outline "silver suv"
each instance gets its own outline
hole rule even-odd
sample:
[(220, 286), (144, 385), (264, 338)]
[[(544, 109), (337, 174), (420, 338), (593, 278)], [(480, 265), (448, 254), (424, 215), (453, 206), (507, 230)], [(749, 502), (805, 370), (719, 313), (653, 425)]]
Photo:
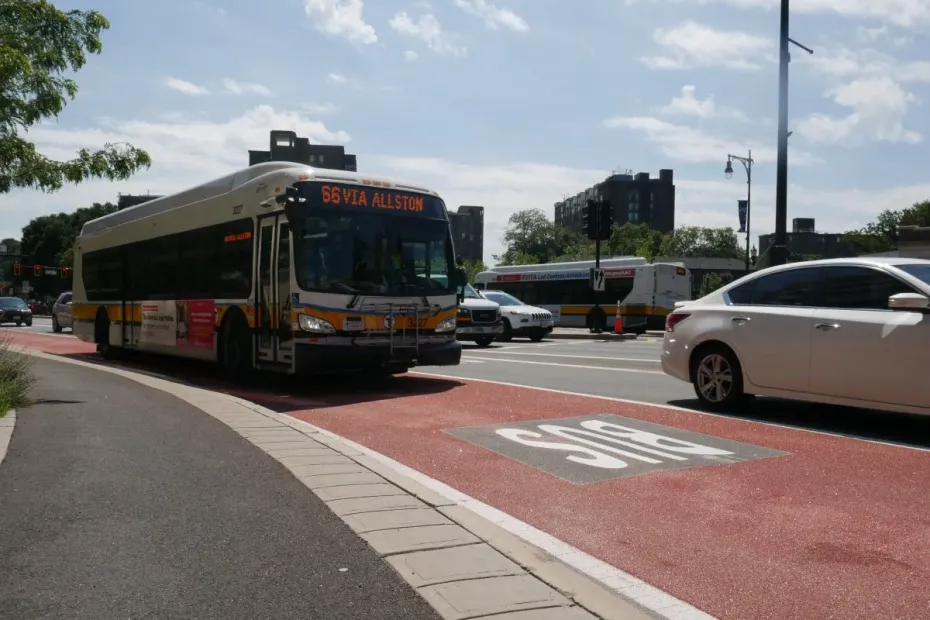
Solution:
[(57, 333), (61, 332), (65, 328), (73, 328), (72, 307), (72, 292), (68, 291), (61, 294), (54, 304), (52, 310), (52, 323), (53, 331)]

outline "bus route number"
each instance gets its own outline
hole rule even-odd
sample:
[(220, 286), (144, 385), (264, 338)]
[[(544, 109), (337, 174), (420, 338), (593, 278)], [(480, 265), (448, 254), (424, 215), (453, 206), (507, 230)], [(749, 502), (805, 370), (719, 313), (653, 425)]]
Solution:
[(324, 204), (341, 205), (413, 212), (423, 212), (426, 204), (423, 196), (414, 196), (387, 191), (379, 191), (366, 188), (356, 188), (321, 185), (321, 199)]
[(236, 205), (232, 207), (232, 211), (233, 215), (240, 215), (243, 209), (243, 205), (239, 204), (241, 205)]

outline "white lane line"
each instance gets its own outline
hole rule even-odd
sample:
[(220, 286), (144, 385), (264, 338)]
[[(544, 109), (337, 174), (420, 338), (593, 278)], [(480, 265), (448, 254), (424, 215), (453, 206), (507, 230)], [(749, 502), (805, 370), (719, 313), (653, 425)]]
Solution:
[[(920, 452), (930, 453), (930, 447), (924, 447), (869, 438), (847, 433), (813, 429), (750, 418), (741, 419), (726, 415), (668, 404), (569, 391), (552, 388), (547, 388), (529, 384), (522, 384), (482, 378), (464, 377), (436, 372), (425, 372), (413, 369), (410, 374), (440, 378), (489, 383), (508, 387), (523, 388), (564, 395), (615, 402), (626, 404), (659, 408), (715, 418), (721, 418), (736, 423), (754, 424), (812, 434), (845, 439)], [(609, 370), (648, 373), (652, 371), (617, 369), (606, 368)], [(602, 367), (594, 367), (598, 369), (606, 369)], [(521, 363), (534, 363), (524, 361)], [(507, 360), (517, 362), (518, 360)]]
[(642, 358), (635, 358), (613, 357), (582, 355), (560, 354), (520, 352), (510, 353), (509, 351), (493, 350), (485, 350), (483, 351), (476, 351), (473, 353), (487, 354), (500, 353), (512, 355), (531, 356), (559, 358), (587, 359), (592, 360), (616, 361), (629, 362), (652, 363), (658, 364), (662, 362), (656, 359)]
[(646, 374), (661, 375), (665, 374), (659, 370), (650, 370), (626, 368), (619, 368), (603, 366), (568, 364), (552, 362), (541, 362), (525, 360), (504, 359), (496, 358), (485, 358), (485, 361), (500, 363), (528, 364), (568, 368), (587, 369), (615, 372), (622, 372)]

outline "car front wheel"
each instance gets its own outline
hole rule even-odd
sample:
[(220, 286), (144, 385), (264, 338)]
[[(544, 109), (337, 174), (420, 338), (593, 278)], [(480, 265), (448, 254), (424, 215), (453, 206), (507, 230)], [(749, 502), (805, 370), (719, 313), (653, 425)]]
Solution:
[(746, 401), (743, 385), (743, 378), (741, 366), (734, 352), (727, 347), (720, 345), (713, 345), (698, 350), (694, 355), (691, 374), (695, 393), (703, 405), (709, 409), (722, 411), (732, 409)]

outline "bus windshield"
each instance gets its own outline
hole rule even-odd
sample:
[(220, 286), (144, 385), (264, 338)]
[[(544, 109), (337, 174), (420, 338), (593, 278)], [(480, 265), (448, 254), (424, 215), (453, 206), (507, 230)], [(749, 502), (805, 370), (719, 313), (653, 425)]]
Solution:
[[(415, 206), (423, 204), (423, 200), (438, 201), (444, 215), (445, 209), (440, 199), (428, 196), (420, 197), (420, 202), (396, 200), (401, 207), (390, 209), (384, 207), (360, 208), (350, 203), (336, 206), (321, 199), (320, 184), (304, 184), (310, 190), (302, 193), (308, 200), (289, 213), (295, 241), (295, 270), (298, 284), (303, 290), (334, 293), (396, 296), (454, 294), (451, 273), (455, 265), (448, 220), (420, 216)], [(391, 195), (385, 190), (380, 190), (383, 201), (391, 201)], [(356, 191), (374, 192), (369, 187)]]

